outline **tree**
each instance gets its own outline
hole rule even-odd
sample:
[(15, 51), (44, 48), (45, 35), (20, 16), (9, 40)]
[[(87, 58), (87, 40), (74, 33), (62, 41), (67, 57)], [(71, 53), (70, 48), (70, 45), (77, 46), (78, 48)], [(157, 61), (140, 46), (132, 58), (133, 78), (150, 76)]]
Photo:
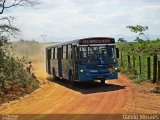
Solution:
[(123, 38), (119, 38), (118, 41), (119, 42), (126, 42), (128, 41)]
[(8, 17), (2, 17), (0, 20), (1, 21), (0, 28), (0, 32), (1, 34), (0, 35), (3, 36), (10, 37), (11, 36), (16, 37), (16, 35), (18, 35), (20, 31), (18, 28), (13, 25), (12, 24), (13, 19), (14, 21), (14, 17), (10, 17), (12, 16)]
[[(12, 22), (14, 19), (15, 18), (10, 16), (8, 17), (1, 17), (0, 20), (0, 97), (3, 98), (7, 97), (7, 93), (8, 95), (10, 90), (11, 91), (13, 92), (13, 90), (9, 88), (15, 88), (16, 85), (16, 90), (16, 91), (20, 92), (24, 94), (24, 92), (28, 93), (32, 91), (38, 87), (38, 82), (33, 74), (33, 73), (27, 71), (26, 68), (27, 62), (25, 58), (21, 58), (15, 57), (12, 51), (13, 51), (13, 48), (11, 42), (8, 42), (10, 36), (14, 37), (19, 34), (20, 30), (13, 25)], [(5, 10), (6, 10), (13, 7), (21, 6), (25, 6), (37, 4), (32, 0), (0, 0), (0, 14), (3, 14)], [(14, 93), (16, 94), (11, 97), (13, 97), (18, 94)], [(1, 104), (1, 100), (4, 101), (1, 99), (0, 98), (0, 102)], [(26, 88), (29, 87), (30, 87), (30, 89)], [(17, 86), (18, 83), (19, 86)]]
[(4, 10), (7, 9), (14, 7), (21, 6), (32, 6), (38, 3), (34, 0), (0, 0), (0, 7), (1, 9), (0, 14), (3, 14)]
[(144, 40), (140, 39), (140, 35), (141, 37), (143, 35), (148, 41), (149, 39), (149, 38), (147, 34), (145, 34), (145, 31), (148, 30), (148, 26), (145, 26), (138, 25), (134, 26), (125, 26), (128, 28), (133, 32), (136, 33), (138, 33), (138, 38), (137, 36), (135, 41), (142, 41)]
[[(0, 18), (0, 58), (6, 57), (5, 54), (6, 53), (4, 49), (4, 46), (8, 44), (8, 41), (10, 36), (14, 37), (19, 34), (20, 30), (13, 25), (12, 24), (13, 19), (14, 21), (14, 17), (8, 16), (10, 17), (4, 17)], [(34, 0), (0, 0), (0, 14), (3, 14), (5, 10), (13, 7), (22, 6), (32, 6), (38, 3)]]
[[(34, 0), (0, 0), (0, 14), (3, 14), (5, 10), (7, 10), (13, 7), (24, 6), (32, 6), (36, 4), (39, 4)], [(0, 34), (1, 32), (0, 36), (1, 35), (5, 33), (6, 36), (6, 33), (9, 37), (10, 35), (14, 37), (16, 36), (14, 35), (17, 35), (20, 30), (11, 24), (11, 23), (14, 19), (15, 18), (10, 16), (8, 17), (4, 17), (0, 18), (0, 23), (1, 21), (0, 26)]]

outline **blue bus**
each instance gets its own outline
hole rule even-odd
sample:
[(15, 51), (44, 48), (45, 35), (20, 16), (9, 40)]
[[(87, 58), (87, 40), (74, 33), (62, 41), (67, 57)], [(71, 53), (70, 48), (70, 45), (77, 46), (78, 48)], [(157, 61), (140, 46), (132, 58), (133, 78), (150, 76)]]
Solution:
[(78, 39), (76, 40), (62, 43), (51, 45), (46, 47), (46, 70), (48, 74), (52, 75), (55, 80), (58, 78), (62, 79), (66, 79), (70, 80), (70, 81), (73, 85), (75, 81), (87, 81), (100, 80), (101, 84), (105, 84), (105, 80), (110, 80), (119, 78), (118, 77), (118, 62), (119, 52), (118, 48), (116, 48), (115, 44), (115, 40), (114, 38), (106, 37), (91, 37), (89, 38)]

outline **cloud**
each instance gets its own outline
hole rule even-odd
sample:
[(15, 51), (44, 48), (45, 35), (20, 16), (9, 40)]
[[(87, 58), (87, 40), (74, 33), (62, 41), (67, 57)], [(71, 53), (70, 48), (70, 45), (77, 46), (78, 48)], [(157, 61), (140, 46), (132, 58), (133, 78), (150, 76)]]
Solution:
[(160, 6), (156, 0), (151, 1), (147, 0), (141, 0), (143, 1), (135, 0), (136, 1), (126, 0), (123, 1), (119, 0), (112, 0), (114, 1), (106, 0), (66, 0), (38, 0), (42, 3), (36, 7), (30, 8), (17, 8), (12, 12), (6, 14), (11, 15), (17, 17), (16, 24), (23, 30), (22, 34), (25, 39), (31, 39), (35, 38), (40, 39), (42, 34), (47, 34), (48, 38), (61, 37), (72, 37), (95, 36), (111, 36), (117, 34), (122, 34), (133, 35), (126, 27), (128, 25), (134, 25), (139, 24), (149, 26), (150, 32), (152, 34), (160, 34), (160, 28), (158, 27), (160, 23), (160, 15), (159, 17)]

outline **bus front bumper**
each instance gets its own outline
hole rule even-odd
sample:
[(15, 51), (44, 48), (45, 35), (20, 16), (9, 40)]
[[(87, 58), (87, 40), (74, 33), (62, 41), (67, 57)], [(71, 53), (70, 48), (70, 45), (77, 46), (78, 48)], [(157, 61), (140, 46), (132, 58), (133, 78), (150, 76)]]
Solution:
[(99, 74), (85, 73), (80, 73), (79, 76), (79, 81), (86, 81), (99, 80), (108, 80), (117, 79), (118, 77), (118, 72), (113, 72), (109, 73)]

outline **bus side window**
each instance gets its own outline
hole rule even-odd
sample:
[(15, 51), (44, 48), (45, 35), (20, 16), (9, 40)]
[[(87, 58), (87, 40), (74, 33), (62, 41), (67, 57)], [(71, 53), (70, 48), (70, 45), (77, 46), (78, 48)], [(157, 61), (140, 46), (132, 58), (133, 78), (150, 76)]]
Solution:
[(80, 51), (80, 59), (84, 58), (83, 57), (83, 51)]
[(63, 46), (63, 59), (66, 59), (66, 46)]
[(51, 59), (54, 59), (54, 48), (51, 48)]
[(87, 52), (85, 50), (83, 53), (83, 57), (87, 57)]
[(57, 59), (57, 47), (55, 47), (54, 54), (54, 59)]
[(68, 45), (68, 59), (72, 59), (72, 46), (70, 45)]

